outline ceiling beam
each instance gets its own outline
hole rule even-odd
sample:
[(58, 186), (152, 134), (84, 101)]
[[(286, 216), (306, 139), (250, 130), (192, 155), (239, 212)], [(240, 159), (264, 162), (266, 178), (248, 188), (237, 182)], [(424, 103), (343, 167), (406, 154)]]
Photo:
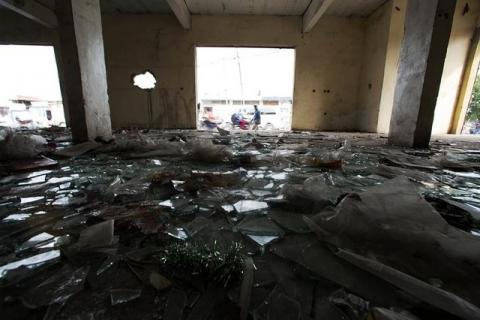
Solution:
[(184, 29), (188, 29), (187, 30), (191, 28), (191, 15), (189, 10), (185, 2), (185, 0), (167, 0), (168, 3), (170, 7), (176, 16), (178, 20)]
[(40, 4), (33, 0), (0, 0), (0, 5), (18, 13), (19, 14), (28, 18), (45, 26), (49, 28), (56, 28), (58, 24), (56, 15), (54, 11)]
[(311, 31), (316, 24), (325, 13), (329, 7), (335, 0), (312, 0), (308, 8), (303, 16), (303, 32), (306, 33)]

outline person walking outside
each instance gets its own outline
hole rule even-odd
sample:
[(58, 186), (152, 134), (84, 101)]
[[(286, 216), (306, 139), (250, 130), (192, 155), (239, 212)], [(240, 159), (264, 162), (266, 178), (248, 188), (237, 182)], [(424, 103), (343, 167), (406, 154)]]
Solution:
[(252, 117), (251, 123), (253, 123), (253, 130), (257, 130), (259, 125), (261, 124), (261, 114), (259, 110), (258, 109), (257, 105), (254, 105), (254, 112), (253, 119)]

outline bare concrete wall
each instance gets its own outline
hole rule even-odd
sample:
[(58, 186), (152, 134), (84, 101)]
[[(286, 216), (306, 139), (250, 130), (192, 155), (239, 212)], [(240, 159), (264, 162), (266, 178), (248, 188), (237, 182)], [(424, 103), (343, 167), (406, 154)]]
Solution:
[(401, 44), (404, 36), (404, 27), (406, 8), (408, 0), (390, 0), (390, 20), (388, 41), (386, 54), (384, 76), (381, 97), (378, 114), (378, 118), (376, 132), (383, 133), (388, 133), (389, 129), (393, 105), (395, 88), (397, 75)]
[(365, 43), (363, 58), (362, 72), (359, 85), (358, 112), (358, 127), (359, 131), (376, 132), (377, 126), (379, 108), (382, 95), (385, 67), (389, 37), (389, 29), (392, 11), (392, 1), (386, 3), (376, 10), (367, 20)]
[(157, 77), (157, 86), (152, 93), (153, 117), (157, 128), (193, 128), (195, 124), (195, 65), (194, 50), (196, 46), (247, 46), (270, 47), (295, 47), (296, 53), (293, 129), (334, 130), (355, 130), (357, 126), (357, 107), (358, 85), (361, 71), (365, 25), (364, 19), (324, 17), (310, 33), (302, 35), (300, 31), (302, 24), (301, 17), (245, 16), (192, 16), (192, 30), (184, 31), (172, 15), (103, 15), (103, 23), (112, 123), (114, 127), (138, 125), (143, 126), (147, 124), (148, 93), (132, 86), (131, 79), (133, 75), (148, 69)]
[(36, 45), (53, 45), (58, 38), (56, 31), (45, 27), (29, 19), (9, 10), (0, 10), (0, 44)]

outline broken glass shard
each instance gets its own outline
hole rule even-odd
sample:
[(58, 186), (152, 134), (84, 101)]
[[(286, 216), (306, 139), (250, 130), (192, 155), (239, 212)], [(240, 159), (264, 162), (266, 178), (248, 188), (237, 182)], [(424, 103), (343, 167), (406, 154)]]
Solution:
[(2, 220), (6, 222), (17, 221), (22, 221), (27, 219), (32, 215), (30, 214), (11, 214), (13, 215), (9, 215)]
[(287, 179), (288, 174), (286, 172), (283, 172), (279, 173), (273, 174), (269, 176), (271, 179), (278, 180), (283, 180)]
[(168, 231), (167, 232), (168, 235), (175, 238), (179, 240), (183, 240), (183, 241), (188, 239), (188, 235), (183, 228), (174, 228)]
[(264, 246), (269, 243), (279, 238), (278, 236), (261, 236), (249, 234), (246, 234), (248, 237), (259, 245), (262, 246)]
[(197, 217), (186, 225), (185, 229), (187, 230), (189, 235), (193, 237), (198, 233), (207, 228), (208, 229), (213, 223), (211, 220), (204, 217), (198, 216), (200, 217)]
[(22, 301), (28, 308), (36, 308), (47, 305), (63, 303), (75, 294), (82, 290), (86, 278), (90, 267), (88, 266), (73, 270), (69, 267), (65, 267), (57, 272), (51, 277), (46, 280), (39, 285), (28, 292), (22, 297)]
[(272, 189), (274, 187), (274, 183), (272, 182), (268, 183), (268, 184), (264, 186), (264, 189)]
[(74, 194), (76, 195), (69, 194), (68, 196), (57, 198), (53, 203), (52, 201), (52, 205), (57, 206), (72, 206), (81, 205), (87, 203), (88, 199), (86, 194), (80, 193), (82, 194)]
[(111, 257), (107, 257), (102, 264), (101, 264), (96, 273), (98, 275), (102, 274), (104, 272), (114, 265), (114, 264), (120, 260), (121, 260), (121, 256), (109, 256)]
[(461, 177), (466, 178), (471, 178), (476, 179), (480, 178), (480, 174), (473, 172), (459, 172), (448, 170), (444, 170), (445, 173)]
[(140, 289), (112, 289), (110, 290), (111, 302), (112, 306), (124, 303), (131, 301), (140, 297), (141, 295), (142, 290)]
[(40, 200), (44, 200), (44, 197), (42, 196), (39, 196), (35, 197), (27, 197), (21, 198), (21, 204), (27, 204), (42, 201)]
[(108, 220), (94, 225), (93, 225), (83, 230), (80, 234), (79, 241), (77, 242), (77, 246), (83, 249), (105, 247), (113, 245), (118, 240), (114, 236), (114, 220)]
[(44, 264), (51, 262), (57, 262), (60, 258), (60, 250), (53, 250), (48, 252), (43, 253), (30, 257), (20, 260), (9, 263), (0, 267), (0, 278), (4, 277), (10, 270), (14, 270), (20, 267), (25, 267), (29, 269), (33, 269)]
[(159, 203), (160, 206), (169, 208), (170, 209), (178, 209), (182, 207), (187, 205), (190, 201), (189, 199), (180, 197), (172, 197), (171, 199), (163, 201)]
[(44, 232), (28, 239), (25, 243), (24, 243), (20, 246), (19, 251), (21, 251), (40, 245), (46, 245), (48, 241), (53, 243), (54, 237), (54, 236), (48, 233)]
[(263, 197), (267, 196), (272, 195), (272, 192), (271, 191), (261, 190), (253, 190), (251, 191), (254, 196), (259, 197)]
[(45, 182), (46, 175), (39, 175), (41, 176), (34, 177), (22, 182), (19, 182), (18, 185), (29, 185), (41, 183)]
[(59, 184), (67, 182), (70, 182), (74, 180), (72, 179), (74, 178), (66, 176), (68, 177), (54, 177), (49, 179), (48, 182), (50, 184)]
[(263, 210), (268, 208), (268, 204), (266, 202), (251, 200), (240, 200), (234, 204), (235, 210), (239, 213), (244, 213)]
[(233, 205), (223, 205), (221, 206), (224, 211), (228, 213), (233, 212), (235, 209)]

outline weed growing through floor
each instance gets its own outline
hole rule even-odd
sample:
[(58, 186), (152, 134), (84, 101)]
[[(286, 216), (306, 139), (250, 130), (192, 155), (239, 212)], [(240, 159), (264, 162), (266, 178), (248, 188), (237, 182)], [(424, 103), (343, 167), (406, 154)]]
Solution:
[(239, 279), (243, 270), (243, 258), (241, 253), (242, 245), (237, 242), (232, 242), (230, 246), (225, 250), (221, 250), (215, 241), (212, 246), (193, 242), (195, 243), (174, 243), (166, 247), (164, 253), (161, 259), (167, 269), (172, 272), (175, 276), (180, 277), (198, 275), (214, 281), (220, 285), (226, 287), (231, 283)]

